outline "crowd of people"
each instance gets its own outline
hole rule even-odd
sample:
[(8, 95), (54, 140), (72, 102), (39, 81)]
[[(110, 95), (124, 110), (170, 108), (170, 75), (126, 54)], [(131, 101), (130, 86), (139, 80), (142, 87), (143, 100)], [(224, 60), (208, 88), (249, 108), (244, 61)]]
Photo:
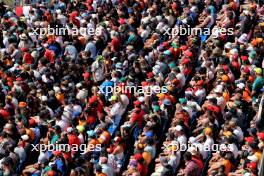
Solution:
[[(35, 0), (28, 12), (18, 13), (15, 9), (0, 2), (1, 33), (0, 38), (0, 143), (0, 175), (7, 176), (21, 175), (26, 176), (155, 176), (258, 176), (263, 168), (262, 154), (264, 147), (264, 79), (263, 75), (264, 63), (264, 12), (263, 1), (245, 0), (88, 0), (57, 0), (47, 1)], [(178, 26), (187, 29), (202, 29), (201, 33), (181, 35), (174, 33)], [(67, 29), (67, 34), (36, 33), (46, 28)], [(95, 32), (85, 35), (72, 31), (82, 28)], [(48, 145), (64, 146), (63, 151), (60, 147), (49, 150)], [(208, 29), (215, 32), (204, 32)]]

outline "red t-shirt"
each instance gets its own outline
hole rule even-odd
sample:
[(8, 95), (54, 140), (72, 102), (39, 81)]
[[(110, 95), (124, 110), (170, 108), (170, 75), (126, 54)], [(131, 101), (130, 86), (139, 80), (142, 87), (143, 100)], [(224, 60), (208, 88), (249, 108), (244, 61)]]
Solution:
[(79, 139), (76, 135), (72, 134), (68, 134), (69, 145), (77, 144), (79, 147), (80, 143)]
[(198, 157), (194, 156), (192, 156), (192, 160), (197, 164), (200, 170), (202, 170), (204, 166), (203, 161), (202, 163), (202, 159), (201, 161)]
[(118, 51), (120, 46), (120, 40), (116, 37), (114, 37), (111, 42), (111, 44), (113, 47), (113, 51)]
[(141, 176), (146, 176), (147, 174), (147, 167), (143, 164), (138, 163), (137, 166), (139, 172)]
[(131, 118), (132, 122), (137, 123), (140, 129), (142, 127), (143, 119), (143, 117), (145, 114), (143, 110), (142, 110), (138, 113), (134, 112), (132, 113), (132, 117)]
[(32, 64), (33, 62), (33, 58), (30, 53), (28, 53), (26, 52), (23, 57), (23, 61), (27, 64)]
[(55, 61), (55, 55), (53, 51), (48, 49), (46, 49), (45, 54), (44, 54), (46, 58), (51, 62), (49, 63), (54, 63)]
[(96, 118), (93, 116), (88, 116), (86, 120), (89, 125), (93, 124), (94, 123), (95, 123)]

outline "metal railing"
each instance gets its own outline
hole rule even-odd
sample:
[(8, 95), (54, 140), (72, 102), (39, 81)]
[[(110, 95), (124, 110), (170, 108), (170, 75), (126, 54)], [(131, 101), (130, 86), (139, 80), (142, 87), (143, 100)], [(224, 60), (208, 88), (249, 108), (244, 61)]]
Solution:
[(14, 7), (19, 6), (27, 6), (31, 5), (32, 6), (36, 6), (36, 4), (42, 4), (47, 7), (48, 6), (50, 5), (50, 0), (14, 0)]

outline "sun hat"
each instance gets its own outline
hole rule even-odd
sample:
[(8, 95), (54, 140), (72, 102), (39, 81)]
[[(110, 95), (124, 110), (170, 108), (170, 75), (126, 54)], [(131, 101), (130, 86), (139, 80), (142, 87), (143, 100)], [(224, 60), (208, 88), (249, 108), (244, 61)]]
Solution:
[(112, 98), (109, 99), (109, 101), (115, 101), (119, 98), (118, 97), (114, 95), (110, 97)]
[(19, 35), (19, 38), (22, 40), (27, 40), (28, 38), (26, 34), (24, 33), (23, 33)]
[(262, 69), (260, 68), (255, 68), (254, 70), (257, 75), (261, 75), (262, 73)]

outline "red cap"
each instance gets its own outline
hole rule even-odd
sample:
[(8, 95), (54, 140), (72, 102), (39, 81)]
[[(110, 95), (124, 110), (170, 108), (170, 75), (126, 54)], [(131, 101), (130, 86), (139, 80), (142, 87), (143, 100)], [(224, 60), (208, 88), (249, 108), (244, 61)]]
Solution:
[(184, 45), (180, 47), (180, 50), (185, 51), (189, 48), (185, 45)]
[(30, 118), (29, 121), (29, 125), (32, 126), (36, 125), (37, 124), (35, 120), (32, 118)]
[(246, 56), (241, 56), (241, 60), (244, 61), (248, 60), (248, 57)]
[(141, 104), (142, 103), (138, 100), (136, 100), (136, 102), (135, 100), (133, 104), (136, 106), (140, 106)]
[(229, 69), (230, 68), (226, 65), (223, 65), (223, 69), (224, 71), (228, 71)]
[(249, 67), (244, 67), (244, 70), (243, 68), (244, 73), (249, 74), (250, 72), (250, 71)]
[(22, 81), (24, 80), (20, 77), (16, 78), (16, 81)]
[(257, 168), (257, 163), (253, 162), (251, 162), (247, 164), (247, 168), (249, 168), (253, 170), (256, 170)]
[(188, 50), (184, 52), (184, 55), (188, 57), (193, 57), (193, 53), (190, 51)]
[(201, 86), (205, 83), (204, 82), (203, 80), (199, 80), (196, 84), (197, 86)]
[(264, 132), (259, 132), (261, 133), (257, 133), (257, 137), (258, 136), (260, 140), (264, 140)]
[(84, 79), (88, 79), (90, 77), (90, 73), (87, 72), (83, 73), (83, 75)]
[(164, 47), (168, 47), (169, 46), (169, 42), (163, 42), (162, 45)]
[(190, 59), (186, 58), (184, 58), (181, 63), (183, 65), (190, 63)]
[(252, 136), (248, 137), (245, 137), (245, 141), (248, 143), (250, 143), (250, 144), (254, 142), (254, 137), (250, 137)]
[(207, 109), (211, 111), (216, 112), (217, 111), (215, 107), (210, 105), (206, 107), (208, 108)]
[(26, 52), (27, 50), (27, 48), (26, 47), (22, 47), (21, 50), (22, 52)]
[(233, 57), (234, 60), (237, 60), (238, 58), (238, 54), (234, 54)]
[(125, 22), (125, 19), (121, 18), (117, 21), (121, 24), (125, 24), (126, 20)]
[(69, 14), (71, 19), (76, 18), (78, 15), (78, 11), (73, 11), (73, 12)]
[(177, 5), (174, 1), (171, 6), (172, 9), (175, 10), (177, 9)]
[(143, 87), (148, 86), (148, 82), (144, 81), (142, 82), (141, 83), (141, 84)]
[(147, 77), (149, 78), (153, 78), (154, 76), (153, 72), (149, 72), (148, 74), (147, 72)]

